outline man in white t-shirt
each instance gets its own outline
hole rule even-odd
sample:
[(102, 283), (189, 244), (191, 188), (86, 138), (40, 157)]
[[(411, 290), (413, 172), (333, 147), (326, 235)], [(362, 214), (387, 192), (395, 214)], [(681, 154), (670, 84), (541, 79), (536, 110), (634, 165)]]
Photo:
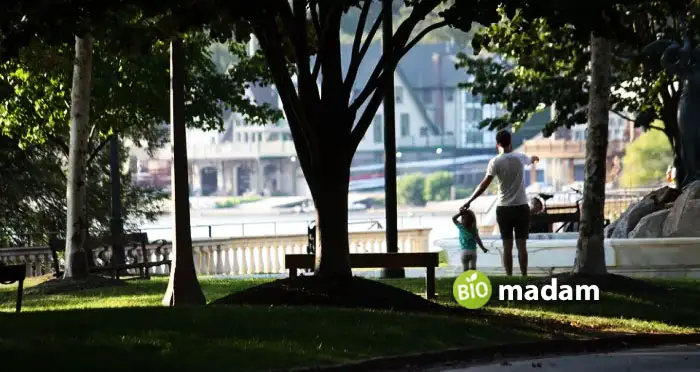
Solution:
[(525, 192), (524, 171), (524, 166), (539, 162), (539, 157), (512, 152), (512, 137), (510, 132), (503, 130), (496, 134), (496, 143), (500, 154), (489, 161), (486, 172), (486, 176), (468, 200), (461, 208), (461, 210), (469, 209), (471, 203), (483, 193), (489, 186), (495, 177), (499, 181), (498, 193), (498, 202), (496, 211), (497, 221), (504, 248), (503, 257), (505, 271), (508, 276), (512, 276), (513, 262), (513, 245), (514, 239), (518, 250), (518, 259), (522, 275), (527, 276), (528, 255), (526, 249), (526, 242), (528, 237), (530, 208), (528, 199)]

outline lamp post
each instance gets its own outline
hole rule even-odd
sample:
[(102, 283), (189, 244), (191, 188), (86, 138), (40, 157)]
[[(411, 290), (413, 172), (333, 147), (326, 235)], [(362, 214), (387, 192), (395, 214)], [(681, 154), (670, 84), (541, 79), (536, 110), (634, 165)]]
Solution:
[[(393, 70), (384, 73), (385, 94), (383, 103), (384, 123), (384, 141), (385, 157), (384, 161), (386, 234), (386, 253), (398, 253), (397, 205), (396, 164), (397, 153), (396, 148), (395, 119), (394, 77)], [(383, 55), (385, 59), (393, 58), (393, 22), (392, 0), (383, 0), (382, 39)], [(385, 278), (405, 278), (405, 271), (402, 267), (395, 269), (383, 269), (381, 276)]]

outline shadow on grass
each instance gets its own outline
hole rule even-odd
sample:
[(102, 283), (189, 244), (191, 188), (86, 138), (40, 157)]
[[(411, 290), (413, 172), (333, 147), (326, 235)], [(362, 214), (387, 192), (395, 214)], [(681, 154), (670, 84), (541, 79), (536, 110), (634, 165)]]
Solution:
[[(630, 286), (626, 288), (614, 288), (610, 290), (601, 290), (600, 301), (499, 301), (498, 296), (498, 285), (519, 284), (524, 285), (541, 283), (543, 278), (491, 277), (491, 282), (495, 293), (487, 306), (495, 308), (520, 309), (551, 312), (563, 314), (644, 320), (651, 322), (658, 322), (681, 327), (700, 327), (700, 319), (697, 315), (697, 310), (700, 306), (700, 281), (694, 280), (638, 280), (649, 286)], [(452, 292), (453, 278), (439, 278), (436, 285), (440, 301), (446, 303), (456, 305)], [(405, 279), (391, 283), (402, 288), (416, 292), (424, 291), (424, 281), (420, 279)]]
[[(548, 338), (550, 334), (533, 329), (529, 332), (496, 326), (477, 319), (400, 314), (385, 312), (336, 309), (235, 307), (215, 308), (176, 308), (147, 307), (139, 308), (74, 310), (50, 312), (32, 312), (19, 315), (0, 314), (0, 351), (5, 365), (24, 365), (31, 359), (32, 370), (55, 368), (55, 361), (64, 360), (67, 349), (80, 355), (80, 363), (71, 366), (72, 370), (122, 371), (131, 370), (136, 366), (144, 370), (262, 370), (344, 362), (378, 356), (434, 350), (460, 346), (482, 346)], [(41, 345), (40, 350), (41, 357), (37, 358), (37, 345)]]

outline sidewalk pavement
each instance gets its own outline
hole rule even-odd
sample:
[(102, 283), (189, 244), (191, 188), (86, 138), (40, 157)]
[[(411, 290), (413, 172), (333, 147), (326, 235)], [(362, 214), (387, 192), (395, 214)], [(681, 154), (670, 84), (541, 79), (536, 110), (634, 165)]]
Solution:
[(671, 346), (646, 349), (631, 350), (609, 353), (567, 356), (507, 361), (486, 365), (459, 368), (454, 366), (435, 367), (423, 370), (423, 372), (530, 372), (536, 371), (551, 372), (563, 371), (568, 372), (624, 372), (628, 371), (641, 372), (654, 372), (658, 371), (671, 372), (700, 372), (700, 345), (685, 345), (683, 346)]

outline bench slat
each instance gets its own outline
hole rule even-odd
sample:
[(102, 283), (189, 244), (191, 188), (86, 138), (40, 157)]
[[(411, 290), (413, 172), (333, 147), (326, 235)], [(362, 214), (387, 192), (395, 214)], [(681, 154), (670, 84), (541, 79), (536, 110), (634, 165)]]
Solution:
[[(415, 267), (435, 267), (439, 266), (439, 255), (435, 252), (422, 252), (420, 253), (370, 253), (350, 254), (350, 262), (352, 268), (392, 268)], [(293, 268), (300, 269), (313, 269), (315, 262), (315, 255), (309, 254), (287, 254), (285, 257), (285, 269)]]

